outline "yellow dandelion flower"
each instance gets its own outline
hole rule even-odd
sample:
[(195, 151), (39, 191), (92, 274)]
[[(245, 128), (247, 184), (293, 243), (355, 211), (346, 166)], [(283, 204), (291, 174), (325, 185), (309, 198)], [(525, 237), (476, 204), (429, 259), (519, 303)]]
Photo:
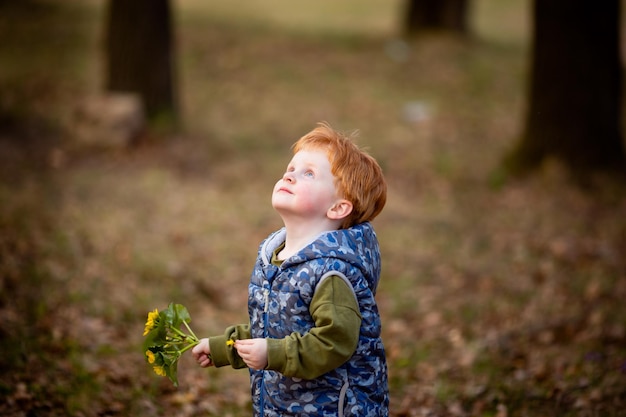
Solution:
[(145, 353), (149, 363), (152, 364), (155, 362), (155, 356), (153, 352), (149, 350), (147, 350), (146, 353)]
[(230, 339), (226, 341), (226, 346), (229, 347), (234, 346), (235, 342), (231, 339)]
[(146, 322), (144, 331), (143, 336), (146, 336), (151, 330), (155, 328), (158, 323), (159, 313), (157, 308), (153, 311), (148, 313), (148, 317)]
[(166, 376), (166, 373), (163, 367), (161, 366), (154, 366), (153, 369), (155, 373), (156, 374), (160, 376)]

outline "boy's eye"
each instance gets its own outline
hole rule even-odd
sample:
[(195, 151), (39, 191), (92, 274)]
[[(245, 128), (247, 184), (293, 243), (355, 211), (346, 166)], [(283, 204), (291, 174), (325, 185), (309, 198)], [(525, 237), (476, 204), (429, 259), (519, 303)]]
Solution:
[(310, 177), (310, 178), (314, 177), (314, 175), (313, 171), (309, 171), (311, 170), (307, 171), (304, 174), (305, 177)]

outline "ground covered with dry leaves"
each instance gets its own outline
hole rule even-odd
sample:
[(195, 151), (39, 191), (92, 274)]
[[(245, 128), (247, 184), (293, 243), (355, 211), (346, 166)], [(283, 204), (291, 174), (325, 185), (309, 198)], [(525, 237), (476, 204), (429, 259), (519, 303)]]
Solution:
[[(503, 178), (497, 165), (522, 129), (526, 43), (515, 19), (523, 2), (483, 1), (477, 21), (482, 35), (471, 41), (430, 38), (407, 45), (394, 41), (385, 1), (362, 0), (365, 23), (359, 26), (323, 1), (319, 6), (333, 11), (324, 26), (310, 13), (297, 14), (285, 1), (272, 0), (265, 19), (257, 17), (264, 6), (256, 0), (240, 12), (191, 0), (177, 3), (180, 93), (185, 132), (152, 136), (130, 148), (77, 147), (72, 140), (71, 115), (77, 98), (98, 92), (98, 44), (103, 11), (98, 2), (47, 0), (37, 13), (42, 25), (35, 28), (21, 20), (0, 19), (0, 37), (12, 32), (48, 52), (0, 71), (0, 298), (0, 416), (250, 416), (248, 377), (245, 370), (200, 369), (185, 355), (179, 368), (179, 388), (152, 373), (140, 351), (146, 312), (173, 302), (187, 305), (195, 332), (200, 336), (219, 334), (225, 326), (247, 320), (247, 283), (259, 242), (281, 224), (269, 203), (271, 188), (290, 157), (289, 145), (323, 119), (344, 131), (360, 130), (359, 141), (381, 162), (390, 187), (387, 206), (375, 223), (383, 255), (383, 275), (378, 294), (389, 366), (392, 416), (624, 416), (626, 407), (626, 186), (613, 179), (597, 175), (576, 186), (557, 163), (550, 162), (528, 178)], [(18, 59), (9, 43), (0, 48), (0, 57)], [(59, 64), (41, 71), (41, 61), (53, 55)], [(38, 32), (43, 26), (52, 34), (42, 40)]]

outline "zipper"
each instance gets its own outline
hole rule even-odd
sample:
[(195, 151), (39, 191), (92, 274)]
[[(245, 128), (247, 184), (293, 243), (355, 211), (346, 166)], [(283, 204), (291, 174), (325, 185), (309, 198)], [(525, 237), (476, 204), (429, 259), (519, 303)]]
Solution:
[[(264, 288), (263, 293), (264, 298), (264, 302), (263, 321), (264, 325), (263, 327), (264, 337), (267, 337), (268, 314), (269, 308), (269, 302), (270, 288)], [(264, 397), (265, 371), (261, 370), (260, 402), (260, 416), (263, 417), (265, 413), (264, 407), (265, 405)]]
[[(264, 313), (267, 314), (269, 307), (269, 298), (270, 290), (267, 288), (265, 288), (264, 291)], [(264, 319), (266, 323), (267, 320), (267, 317), (265, 315)]]

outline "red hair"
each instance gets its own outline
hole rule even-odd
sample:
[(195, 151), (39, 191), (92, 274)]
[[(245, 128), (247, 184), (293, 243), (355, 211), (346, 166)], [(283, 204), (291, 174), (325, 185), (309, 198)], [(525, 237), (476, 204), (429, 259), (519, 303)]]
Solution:
[(298, 140), (293, 146), (294, 154), (301, 150), (325, 150), (331, 166), (332, 173), (335, 178), (335, 185), (340, 196), (351, 202), (353, 206), (352, 211), (344, 220), (340, 228), (347, 228), (360, 223), (373, 220), (382, 210), (386, 202), (387, 186), (381, 169), (376, 160), (365, 151), (359, 148), (351, 139), (343, 134), (334, 130), (326, 123), (319, 123), (317, 127)]

